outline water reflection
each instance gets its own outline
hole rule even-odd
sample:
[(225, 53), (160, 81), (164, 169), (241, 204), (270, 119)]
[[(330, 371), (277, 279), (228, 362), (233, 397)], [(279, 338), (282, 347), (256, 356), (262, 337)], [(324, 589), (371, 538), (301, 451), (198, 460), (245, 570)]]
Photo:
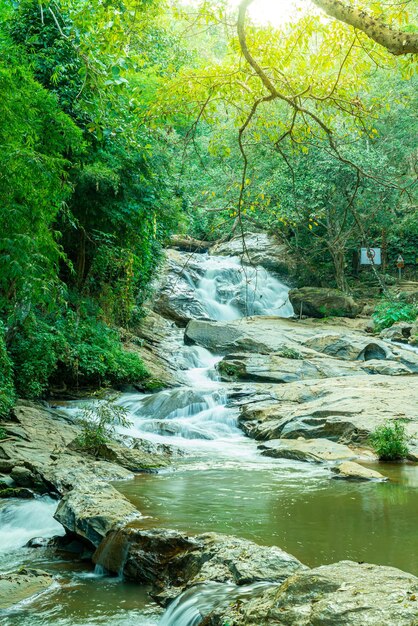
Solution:
[(416, 521), (418, 513), (418, 502), (415, 491), (410, 485), (418, 480), (418, 469), (412, 465), (393, 467), (388, 473), (399, 482), (383, 483), (357, 483), (332, 480), (327, 472), (302, 463), (271, 468), (253, 466), (246, 468), (229, 468), (227, 481), (223, 468), (209, 467), (203, 476), (201, 472), (192, 468), (169, 475), (151, 475), (138, 477), (135, 481), (118, 484), (118, 488), (145, 514), (151, 516), (145, 523), (150, 526), (160, 525), (190, 532), (213, 531), (241, 536), (265, 545), (276, 545), (289, 552), (311, 567), (346, 559), (391, 565), (418, 575)]

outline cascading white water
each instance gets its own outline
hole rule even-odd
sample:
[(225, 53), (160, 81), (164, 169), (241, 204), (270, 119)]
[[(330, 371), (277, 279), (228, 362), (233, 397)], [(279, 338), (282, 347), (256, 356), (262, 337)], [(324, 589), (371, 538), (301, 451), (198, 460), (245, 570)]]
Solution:
[(199, 585), (191, 588), (182, 593), (167, 609), (160, 622), (159, 626), (198, 626), (206, 615), (215, 609), (224, 606), (229, 603), (248, 597), (254, 597), (266, 590), (272, 584), (263, 582), (244, 586), (238, 586), (232, 583), (224, 583), (210, 582), (203, 585)]
[[(166, 390), (149, 396), (133, 394), (123, 396), (121, 402), (129, 411), (134, 426), (129, 432), (158, 443), (170, 443), (194, 451), (210, 450), (220, 452), (227, 448), (230, 456), (233, 446), (244, 439), (242, 432), (237, 426), (237, 411), (226, 406), (227, 398), (224, 385), (219, 381), (215, 367), (221, 357), (215, 356), (203, 347), (195, 346), (179, 346), (179, 353), (172, 356), (178, 368), (183, 371), (184, 387)], [(193, 261), (195, 268), (199, 265), (201, 278), (196, 282), (185, 268), (183, 272), (187, 284), (194, 290), (196, 299), (210, 318), (217, 321), (238, 319), (248, 315), (275, 315), (288, 318), (294, 313), (288, 298), (288, 288), (263, 268), (243, 266), (238, 257), (220, 257), (194, 254)], [(235, 454), (243, 454), (238, 447)]]
[(47, 538), (56, 535), (64, 535), (64, 528), (53, 518), (58, 502), (48, 497), (43, 498), (27, 500), (6, 500), (0, 503), (0, 553), (5, 553), (23, 546), (31, 539), (37, 537), (42, 537)]
[(212, 320), (226, 321), (254, 315), (271, 315), (283, 317), (291, 317), (294, 312), (288, 297), (289, 288), (260, 266), (248, 266), (242, 265), (238, 257), (226, 257), (206, 256), (201, 260), (201, 265), (205, 271), (196, 288), (196, 298)]

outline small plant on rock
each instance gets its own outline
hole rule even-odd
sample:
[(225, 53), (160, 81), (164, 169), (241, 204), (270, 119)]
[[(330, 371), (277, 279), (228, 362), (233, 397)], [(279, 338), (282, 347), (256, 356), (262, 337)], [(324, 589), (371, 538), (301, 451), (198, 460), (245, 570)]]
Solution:
[(298, 360), (302, 359), (302, 356), (300, 352), (291, 347), (286, 347), (281, 350), (278, 353), (280, 357), (291, 359)]
[(389, 461), (400, 460), (406, 458), (409, 452), (407, 444), (407, 439), (404, 425), (399, 421), (392, 421), (394, 422), (389, 422), (377, 428), (370, 436), (370, 442), (372, 447), (378, 456), (380, 461)]
[(77, 446), (90, 453), (96, 456), (100, 454), (102, 447), (111, 440), (118, 426), (126, 427), (130, 425), (130, 421), (127, 416), (127, 410), (122, 406), (115, 404), (114, 399), (106, 400), (99, 400), (84, 407), (82, 413), (81, 419), (82, 427), (82, 433), (77, 437), (76, 442)]
[(372, 315), (375, 325), (375, 329), (377, 332), (390, 327), (395, 323), (403, 321), (413, 321), (417, 318), (418, 308), (416, 305), (398, 301), (392, 301), (384, 300), (377, 305), (373, 314)]

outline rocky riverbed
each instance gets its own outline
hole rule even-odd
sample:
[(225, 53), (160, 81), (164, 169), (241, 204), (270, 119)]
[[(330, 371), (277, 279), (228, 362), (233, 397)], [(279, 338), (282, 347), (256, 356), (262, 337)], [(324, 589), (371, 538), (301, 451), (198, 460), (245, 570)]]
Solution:
[[(216, 255), (170, 251), (153, 308), (126, 342), (128, 349), (140, 349), (160, 391), (149, 396), (131, 390), (120, 398), (132, 417), (133, 427), (121, 430), (115, 440), (102, 447), (99, 458), (88, 455), (76, 445), (80, 429), (76, 406), (20, 402), (5, 427), (6, 437), (0, 444), (1, 495), (39, 499), (47, 494), (60, 501), (54, 516), (68, 534), (65, 542), (79, 544), (78, 552), (107, 572), (146, 588), (157, 603), (169, 607), (161, 623), (173, 626), (205, 625), (324, 624), (417, 624), (418, 578), (393, 567), (345, 561), (310, 568), (298, 559), (267, 539), (265, 546), (229, 533), (185, 531), (158, 525), (158, 517), (144, 514), (140, 498), (127, 497), (118, 486), (138, 476), (161, 471), (169, 482), (171, 473), (198, 471), (205, 491), (205, 469), (212, 462), (228, 482), (228, 464), (251, 462), (253, 468), (267, 462), (265, 473), (285, 470), (299, 478), (319, 471), (321, 480), (369, 482), (376, 489), (388, 479), (384, 465), (377, 466), (367, 441), (371, 432), (389, 419), (401, 419), (410, 439), (410, 464), (418, 460), (418, 417), (415, 406), (418, 395), (418, 354), (404, 345), (390, 341), (392, 336), (408, 342), (408, 330), (379, 337), (372, 334), (369, 318), (294, 319), (287, 289), (280, 281), (288, 265), (280, 246), (271, 253), (271, 241), (255, 241), (252, 259), (261, 264), (260, 245), (269, 246), (269, 257), (258, 269), (239, 261), (236, 242), (216, 250)], [(39, 568), (4, 573), (0, 579), (0, 599), (5, 607), (52, 589), (57, 578)], [(201, 583), (212, 585), (212, 595), (202, 593)], [(63, 549), (62, 539), (52, 549)]]

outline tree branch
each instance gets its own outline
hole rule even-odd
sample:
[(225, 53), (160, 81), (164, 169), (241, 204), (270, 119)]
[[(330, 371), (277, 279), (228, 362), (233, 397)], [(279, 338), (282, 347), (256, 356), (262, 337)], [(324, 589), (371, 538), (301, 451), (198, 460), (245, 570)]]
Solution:
[(372, 16), (364, 10), (355, 7), (341, 0), (312, 0), (313, 3), (332, 17), (351, 26), (363, 32), (371, 39), (385, 48), (394, 55), (414, 54), (418, 53), (418, 33), (408, 32), (395, 29), (384, 22), (381, 18)]

